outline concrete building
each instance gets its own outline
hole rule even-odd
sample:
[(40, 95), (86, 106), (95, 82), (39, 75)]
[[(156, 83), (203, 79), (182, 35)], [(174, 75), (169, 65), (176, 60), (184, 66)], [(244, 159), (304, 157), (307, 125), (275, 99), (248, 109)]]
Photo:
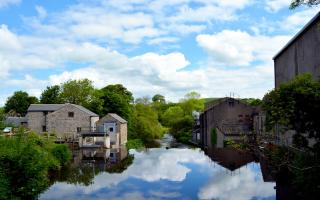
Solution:
[(45, 132), (54, 133), (59, 137), (63, 139), (70, 139), (75, 138), (82, 128), (94, 129), (96, 123), (99, 119), (98, 115), (83, 107), (78, 105), (72, 104), (31, 104), (28, 109), (26, 117), (27, 117), (28, 128), (40, 134)]
[(218, 100), (207, 106), (205, 110), (200, 116), (200, 141), (197, 142), (201, 145), (207, 147), (211, 147), (215, 144), (211, 144), (211, 140), (212, 130), (215, 129), (217, 136), (217, 140), (215, 145), (219, 147), (223, 147), (223, 140), (227, 138), (235, 139), (239, 139), (243, 135), (252, 133), (253, 129), (253, 117), (258, 114), (259, 110), (258, 108), (250, 106), (236, 99), (232, 98), (223, 98)]
[(296, 76), (300, 74), (308, 72), (312, 74), (314, 78), (320, 78), (320, 11), (319, 13), (305, 25), (302, 30), (299, 31), (274, 57), (275, 87), (278, 88), (281, 84), (286, 82), (292, 79)]

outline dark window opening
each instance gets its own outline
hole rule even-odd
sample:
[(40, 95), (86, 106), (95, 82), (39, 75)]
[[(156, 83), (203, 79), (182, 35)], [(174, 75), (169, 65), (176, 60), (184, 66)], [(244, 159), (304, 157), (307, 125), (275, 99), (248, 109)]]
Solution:
[(46, 126), (42, 126), (42, 131), (45, 132), (46, 132)]
[(243, 117), (243, 115), (238, 115), (239, 118)]
[(68, 112), (68, 116), (70, 117), (74, 117), (74, 112)]
[(229, 102), (229, 106), (233, 107), (234, 106), (234, 102)]
[(109, 132), (113, 132), (114, 131), (113, 127), (110, 127), (109, 130)]
[(81, 132), (81, 127), (77, 127), (77, 132)]

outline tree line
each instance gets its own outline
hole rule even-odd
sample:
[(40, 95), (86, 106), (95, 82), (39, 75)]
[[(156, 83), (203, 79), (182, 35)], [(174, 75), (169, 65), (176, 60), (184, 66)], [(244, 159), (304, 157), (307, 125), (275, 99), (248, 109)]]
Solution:
[(45, 104), (57, 104), (70, 103), (80, 105), (96, 113), (101, 117), (109, 113), (116, 113), (128, 121), (128, 135), (129, 139), (138, 139), (145, 143), (149, 140), (157, 139), (162, 137), (164, 133), (168, 132), (172, 134), (180, 141), (187, 142), (191, 136), (192, 129), (194, 121), (193, 112), (201, 112), (204, 108), (204, 99), (201, 99), (200, 94), (193, 92), (187, 94), (177, 103), (167, 102), (164, 96), (160, 94), (156, 94), (152, 98), (146, 97), (134, 99), (132, 92), (120, 84), (108, 85), (100, 89), (94, 87), (92, 81), (85, 79), (80, 80), (70, 80), (59, 85), (48, 86), (41, 94), (39, 99), (30, 95), (24, 91), (17, 91), (11, 96), (7, 100), (3, 109), (4, 114), (15, 116), (22, 116), (26, 115), (29, 105), (38, 103)]

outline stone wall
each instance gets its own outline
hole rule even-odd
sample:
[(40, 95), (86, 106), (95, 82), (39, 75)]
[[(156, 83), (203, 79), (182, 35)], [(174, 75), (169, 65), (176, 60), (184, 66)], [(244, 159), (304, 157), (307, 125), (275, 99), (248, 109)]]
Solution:
[(46, 125), (45, 120), (45, 116), (43, 112), (28, 112), (26, 116), (28, 121), (28, 127), (29, 129), (38, 133), (43, 133), (43, 126), (45, 126)]
[(203, 140), (201, 143), (206, 146), (211, 146), (211, 131), (213, 128), (217, 128), (225, 130), (228, 126), (232, 127), (237, 126), (238, 129), (242, 129), (238, 132), (246, 132), (252, 130), (253, 122), (252, 116), (255, 112), (255, 108), (251, 106), (242, 103), (235, 99), (226, 99), (207, 110), (202, 114), (201, 119), (201, 124), (200, 128), (202, 137), (200, 138)]
[(275, 73), (275, 87), (278, 88), (280, 84), (288, 81), (292, 79), (299, 74), (303, 73), (308, 72), (312, 74), (314, 78), (320, 78), (320, 16), (317, 21), (307, 30), (301, 35), (286, 49), (274, 59)]
[(116, 125), (117, 137), (119, 141), (118, 140), (117, 145), (122, 145), (126, 144), (127, 140), (127, 123), (121, 123), (115, 119), (110, 115), (106, 115), (98, 121), (97, 121), (96, 125), (97, 127), (101, 127), (105, 124), (103, 123), (116, 123)]
[[(47, 115), (47, 131), (50, 132), (56, 133), (58, 137), (67, 138), (71, 138), (75, 137), (77, 132), (77, 128), (87, 128), (91, 127), (91, 118), (89, 114), (85, 112), (70, 104), (54, 112)], [(68, 113), (73, 111), (74, 115), (73, 117), (69, 117)]]

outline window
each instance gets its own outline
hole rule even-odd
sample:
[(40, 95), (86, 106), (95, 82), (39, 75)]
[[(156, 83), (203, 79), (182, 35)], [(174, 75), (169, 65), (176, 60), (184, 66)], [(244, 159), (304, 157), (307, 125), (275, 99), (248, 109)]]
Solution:
[(68, 116), (73, 118), (74, 116), (74, 112), (68, 112)]
[(109, 132), (113, 132), (114, 131), (113, 127), (110, 127), (109, 130)]
[(42, 126), (42, 131), (45, 132), (46, 132), (46, 126)]
[(81, 127), (77, 127), (77, 132), (81, 132)]
[(238, 115), (239, 118), (242, 118), (244, 116), (242, 115)]

